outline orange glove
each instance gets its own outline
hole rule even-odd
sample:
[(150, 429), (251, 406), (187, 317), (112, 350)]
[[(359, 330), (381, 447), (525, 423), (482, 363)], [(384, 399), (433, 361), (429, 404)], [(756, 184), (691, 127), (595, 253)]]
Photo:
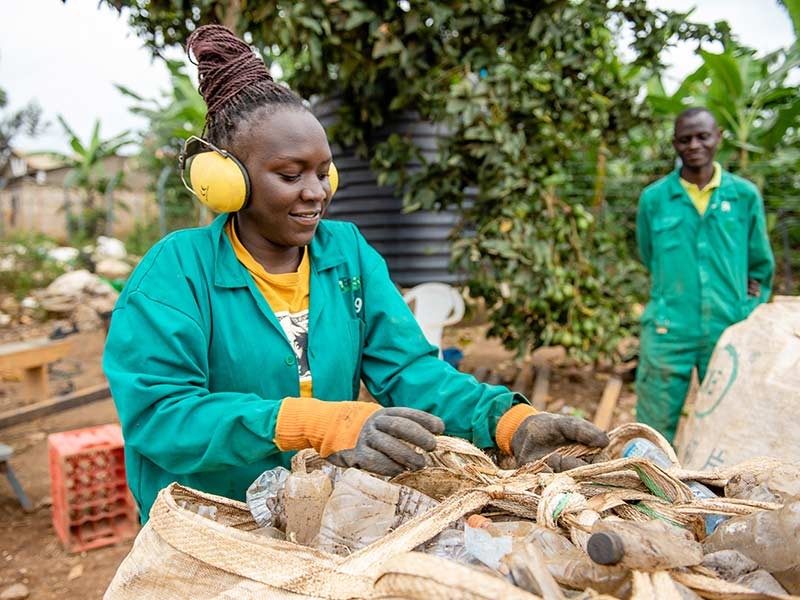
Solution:
[(497, 446), (505, 453), (513, 456), (511, 445), (512, 438), (523, 421), (528, 417), (539, 412), (529, 404), (516, 404), (503, 415), (497, 424), (495, 436)]
[[(518, 466), (535, 461), (555, 451), (560, 447), (572, 443), (580, 443), (591, 447), (602, 448), (609, 444), (609, 439), (605, 433), (590, 422), (576, 417), (546, 413), (539, 413), (528, 405), (521, 404), (513, 407), (499, 420), (496, 432), (496, 441), (501, 450), (515, 457)], [(565, 471), (588, 463), (580, 459), (555, 453), (548, 459), (547, 464), (555, 471)]]
[(313, 448), (324, 458), (337, 451), (355, 447), (361, 430), (364, 424), (371, 415), (382, 408), (379, 404), (355, 401), (328, 402), (306, 397), (287, 397), (283, 401), (277, 417), (274, 443), (283, 451)]
[(284, 399), (277, 417), (275, 443), (282, 450), (296, 450), (312, 447), (324, 458), (339, 466), (360, 468), (383, 475), (395, 475), (406, 470), (416, 470), (425, 467), (426, 460), (415, 451), (414, 446), (430, 452), (436, 448), (436, 436), (444, 432), (444, 424), (440, 418), (414, 408), (394, 407), (384, 408), (376, 404), (350, 401), (340, 402), (326, 402), (311, 398), (288, 398)]

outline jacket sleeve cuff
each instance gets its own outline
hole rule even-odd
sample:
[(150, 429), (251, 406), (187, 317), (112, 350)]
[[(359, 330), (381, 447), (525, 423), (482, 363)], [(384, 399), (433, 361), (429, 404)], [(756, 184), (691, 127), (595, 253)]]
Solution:
[(355, 447), (360, 431), (369, 416), (382, 407), (377, 404), (357, 401), (327, 402), (312, 398), (285, 397), (282, 402), (277, 418), (274, 443), (282, 451), (298, 450), (312, 447), (324, 458), (335, 452)]
[(503, 415), (497, 425), (495, 436), (497, 445), (505, 454), (512, 455), (511, 444), (512, 437), (522, 422), (528, 417), (539, 412), (528, 404), (516, 404)]

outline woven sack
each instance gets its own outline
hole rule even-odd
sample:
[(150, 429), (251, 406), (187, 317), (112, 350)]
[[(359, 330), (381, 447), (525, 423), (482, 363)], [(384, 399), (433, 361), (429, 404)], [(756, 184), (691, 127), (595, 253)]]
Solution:
[(718, 340), (691, 415), (688, 420), (683, 444), (679, 455), (684, 468), (702, 470), (733, 465), (756, 457), (765, 456), (786, 461), (796, 461), (800, 453), (800, 436), (786, 433), (786, 424), (800, 422), (800, 298), (778, 297), (773, 303), (759, 305), (747, 319), (728, 328)]

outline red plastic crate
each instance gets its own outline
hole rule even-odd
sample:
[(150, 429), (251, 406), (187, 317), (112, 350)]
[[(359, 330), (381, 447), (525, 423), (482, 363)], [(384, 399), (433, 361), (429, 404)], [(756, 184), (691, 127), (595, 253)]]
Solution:
[(127, 486), (124, 461), (123, 439), (119, 425), (112, 424), (56, 433), (48, 436), (49, 462), (50, 469), (53, 525), (61, 541), (70, 552), (78, 552), (118, 542), (135, 536), (139, 527), (136, 505)]

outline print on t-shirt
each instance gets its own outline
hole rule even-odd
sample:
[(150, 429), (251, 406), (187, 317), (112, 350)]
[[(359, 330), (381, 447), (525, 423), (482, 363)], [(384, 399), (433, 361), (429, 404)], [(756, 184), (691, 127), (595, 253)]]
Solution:
[(279, 322), (293, 348), (297, 358), (299, 378), (301, 382), (310, 380), (311, 376), (308, 358), (308, 310), (304, 310), (296, 313), (291, 313), (284, 311), (276, 313)]

